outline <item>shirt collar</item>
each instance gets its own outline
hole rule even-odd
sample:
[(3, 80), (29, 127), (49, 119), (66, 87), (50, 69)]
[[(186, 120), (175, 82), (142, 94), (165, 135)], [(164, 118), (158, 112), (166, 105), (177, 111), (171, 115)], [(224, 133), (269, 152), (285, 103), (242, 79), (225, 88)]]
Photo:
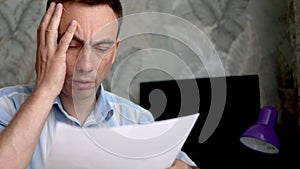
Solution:
[(78, 125), (80, 125), (80, 122), (75, 117), (71, 116), (65, 111), (63, 107), (60, 99), (58, 95), (54, 101), (53, 105), (57, 105), (58, 107), (58, 108), (63, 115), (68, 119), (74, 122)]

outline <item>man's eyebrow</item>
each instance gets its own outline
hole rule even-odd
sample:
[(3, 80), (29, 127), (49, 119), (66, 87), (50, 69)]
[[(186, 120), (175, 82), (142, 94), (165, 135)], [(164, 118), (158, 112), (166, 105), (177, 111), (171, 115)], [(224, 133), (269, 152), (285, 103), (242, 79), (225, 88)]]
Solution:
[[(105, 44), (103, 45), (112, 45), (116, 42), (108, 38), (106, 39), (105, 39), (98, 41), (94, 43), (91, 44), (94, 46), (101, 45)], [(78, 41), (80, 43), (84, 44), (87, 42), (78, 36), (74, 34), (72, 40)], [(58, 39), (59, 42), (60, 40), (64, 34), (66, 32), (62, 32), (64, 33), (59, 34)]]
[[(81, 38), (74, 34), (72, 40), (78, 41), (79, 42), (83, 44), (86, 42)], [(62, 37), (65, 33), (65, 32), (61, 33), (60, 33), (58, 37), (58, 43), (60, 41)]]
[(104, 39), (102, 40), (101, 40), (97, 42), (93, 43), (93, 46), (101, 45), (105, 44), (103, 45), (112, 45), (116, 42), (110, 39)]
[(76, 35), (74, 33), (73, 40), (74, 40), (79, 42), (83, 44), (85, 44), (85, 40), (84, 40)]

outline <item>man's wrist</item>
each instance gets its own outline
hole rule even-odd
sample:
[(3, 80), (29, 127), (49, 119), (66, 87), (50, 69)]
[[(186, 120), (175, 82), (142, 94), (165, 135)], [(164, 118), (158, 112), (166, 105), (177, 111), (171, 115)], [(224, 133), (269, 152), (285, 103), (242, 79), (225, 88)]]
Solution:
[(55, 99), (58, 95), (54, 92), (48, 88), (41, 86), (36, 86), (33, 91), (31, 95), (32, 95), (32, 97), (42, 98), (43, 99), (48, 101), (52, 101), (51, 102), (55, 100)]

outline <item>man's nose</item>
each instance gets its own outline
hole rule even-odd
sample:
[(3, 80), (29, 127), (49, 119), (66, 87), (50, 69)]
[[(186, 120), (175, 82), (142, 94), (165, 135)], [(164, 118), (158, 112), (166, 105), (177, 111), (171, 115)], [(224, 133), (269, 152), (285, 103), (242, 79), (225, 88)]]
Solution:
[(79, 54), (79, 55), (77, 59), (76, 66), (76, 70), (83, 73), (88, 73), (93, 71), (95, 63), (95, 61), (92, 55), (92, 51), (90, 47), (84, 47)]

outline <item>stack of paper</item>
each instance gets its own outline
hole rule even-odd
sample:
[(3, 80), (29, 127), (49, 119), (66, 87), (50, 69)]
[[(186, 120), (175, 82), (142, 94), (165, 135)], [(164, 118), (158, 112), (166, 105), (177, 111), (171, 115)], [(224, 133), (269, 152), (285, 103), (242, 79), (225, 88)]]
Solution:
[(165, 169), (171, 166), (182, 147), (197, 119), (200, 113), (196, 114), (152, 123), (143, 125), (132, 125), (109, 128), (79, 128), (60, 123), (57, 126), (56, 134), (52, 146), (50, 154), (45, 166), (45, 169), (94, 169), (98, 168), (105, 169), (119, 169), (123, 168), (138, 169)]

